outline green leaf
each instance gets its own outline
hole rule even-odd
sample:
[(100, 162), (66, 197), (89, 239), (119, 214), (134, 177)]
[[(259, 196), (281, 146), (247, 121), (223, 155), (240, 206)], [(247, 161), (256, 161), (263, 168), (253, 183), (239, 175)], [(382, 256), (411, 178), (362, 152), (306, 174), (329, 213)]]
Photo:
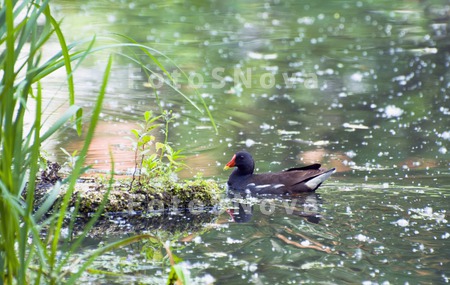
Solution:
[(172, 257), (175, 263), (177, 264), (183, 261), (183, 259), (176, 255), (172, 252), (171, 255), (172, 253)]
[(178, 276), (177, 275), (174, 267), (172, 266), (168, 276), (167, 285), (172, 285), (176, 284), (177, 280), (178, 280)]
[[(102, 84), (96, 103), (93, 110), (90, 124), (85, 138), (83, 147), (80, 153), (80, 159), (77, 160), (75, 166), (69, 179), (69, 184), (65, 194), (62, 200), (61, 206), (59, 210), (61, 214), (58, 218), (57, 222), (55, 226), (55, 230), (50, 249), (51, 253), (49, 259), (49, 266), (53, 268), (56, 266), (57, 256), (59, 254), (58, 247), (60, 241), (61, 231), (67, 208), (79, 176), (83, 170), (83, 165), (91, 142), (93, 138), (95, 129), (100, 116), (102, 104), (105, 97), (107, 84), (111, 70), (112, 64), (112, 57), (110, 57), (104, 73)], [(65, 262), (61, 262), (56, 270), (60, 271)], [(80, 276), (77, 274), (73, 274), (71, 280), (74, 280)], [(86, 269), (82, 267), (84, 271)]]
[(131, 132), (135, 137), (137, 140), (140, 136), (139, 131), (135, 129), (132, 129)]
[(145, 121), (148, 122), (149, 120), (152, 116), (152, 111), (146, 111), (144, 114)]
[[(152, 118), (148, 121), (146, 122), (148, 123), (152, 123), (156, 121), (157, 120), (161, 119), (162, 117), (162, 115), (157, 116)], [(159, 124), (158, 124), (156, 125), (161, 125)]]
[(183, 285), (187, 285), (192, 284), (188, 274), (185, 274), (185, 271), (182, 265), (180, 264), (175, 264), (175, 265), (171, 267), (171, 271), (170, 271), (167, 284), (176, 284), (177, 280), (180, 280)]
[(71, 157), (71, 154), (66, 151), (65, 149), (61, 147), (60, 149), (66, 156)]
[(171, 146), (167, 144), (165, 144), (165, 148), (167, 149), (165, 149), (169, 156), (172, 156), (173, 152), (173, 150)]
[(165, 149), (166, 147), (166, 145), (164, 143), (156, 142), (155, 146), (156, 150)]
[(155, 140), (155, 137), (151, 135), (145, 135), (141, 137), (139, 143), (141, 144), (139, 145), (144, 145), (150, 142), (151, 141)]
[(146, 128), (146, 132), (149, 132), (153, 130), (154, 129), (158, 128), (161, 124), (153, 124), (155, 125), (151, 125)]
[(62, 183), (58, 181), (53, 187), (43, 203), (39, 206), (38, 210), (35, 212), (34, 216), (36, 221), (40, 221), (40, 220), (48, 211), (52, 206), (58, 197), (61, 187)]

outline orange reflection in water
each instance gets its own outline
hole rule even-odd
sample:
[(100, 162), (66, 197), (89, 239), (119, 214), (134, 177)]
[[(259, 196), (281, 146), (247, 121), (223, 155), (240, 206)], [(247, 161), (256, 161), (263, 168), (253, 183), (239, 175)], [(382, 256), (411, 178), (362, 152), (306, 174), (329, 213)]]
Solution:
[(343, 163), (345, 161), (350, 162), (351, 158), (344, 154), (340, 152), (336, 152), (330, 153), (324, 149), (320, 148), (313, 150), (304, 152), (298, 155), (299, 160), (306, 165), (316, 163), (322, 163), (324, 168), (336, 168), (336, 172), (342, 172), (349, 171), (352, 169), (348, 165)]
[[(92, 165), (93, 169), (108, 171), (111, 169), (111, 152), (113, 157), (115, 172), (124, 172), (134, 167), (135, 155), (133, 149), (130, 130), (137, 127), (135, 124), (126, 122), (113, 122), (99, 121), (92, 141), (89, 147), (85, 164), (88, 165)], [(81, 150), (85, 141), (78, 139), (67, 143), (66, 148), (70, 153), (75, 150)]]

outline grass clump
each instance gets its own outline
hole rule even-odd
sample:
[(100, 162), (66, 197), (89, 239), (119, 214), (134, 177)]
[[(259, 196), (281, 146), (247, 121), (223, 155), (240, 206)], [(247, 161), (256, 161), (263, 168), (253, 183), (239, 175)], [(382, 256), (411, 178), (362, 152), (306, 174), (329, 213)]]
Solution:
[[(131, 130), (135, 140), (134, 144), (135, 160), (135, 167), (130, 185), (130, 189), (132, 189), (137, 176), (137, 184), (140, 186), (148, 183), (149, 180), (159, 178), (169, 180), (176, 180), (175, 174), (186, 166), (182, 160), (186, 157), (181, 154), (182, 150), (174, 150), (168, 142), (169, 124), (176, 119), (171, 111), (164, 110), (161, 115), (156, 116), (150, 111), (144, 112), (144, 121), (140, 124), (140, 128)], [(154, 132), (163, 125), (164, 127), (162, 130), (164, 137), (164, 142), (158, 142)], [(162, 119), (163, 123), (160, 122)]]
[[(102, 84), (90, 117), (90, 121), (82, 149), (76, 154), (77, 159), (73, 161), (70, 175), (61, 181), (57, 181), (44, 198), (37, 203), (35, 198), (36, 178), (39, 168), (42, 144), (59, 130), (63, 130), (68, 126), (74, 126), (80, 135), (83, 115), (83, 109), (75, 104), (74, 72), (82, 61), (97, 51), (118, 47), (138, 48), (144, 51), (158, 67), (163, 68), (151, 53), (152, 49), (135, 43), (119, 44), (94, 48), (96, 41), (95, 37), (90, 41), (67, 44), (59, 23), (52, 15), (48, 0), (21, 1), (5, 0), (0, 3), (0, 278), (1, 284), (61, 284), (76, 284), (77, 280), (90, 265), (96, 257), (114, 249), (153, 236), (146, 234), (138, 235), (107, 244), (80, 257), (74, 258), (74, 253), (78, 251), (83, 240), (96, 222), (107, 203), (114, 177), (110, 177), (94, 213), (76, 237), (62, 235), (67, 224), (70, 233), (81, 206), (80, 202), (75, 202), (75, 211), (69, 211), (79, 177), (86, 169), (84, 165), (86, 155), (98, 121), (112, 65), (112, 56), (106, 62)], [(54, 124), (43, 130), (42, 80), (56, 71), (63, 71), (66, 75), (69, 107)], [(170, 160), (169, 169), (174, 170), (178, 167), (179, 153), (175, 152), (166, 144), (158, 145), (159, 159), (166, 158)], [(52, 39), (56, 39), (60, 50), (48, 58), (42, 58), (41, 49)], [(29, 108), (33, 104), (36, 111), (30, 115)], [(145, 168), (151, 169), (151, 160), (147, 160)], [(27, 125), (25, 121), (32, 116), (31, 124)], [(53, 182), (55, 177), (50, 177), (47, 172), (46, 177)], [(59, 204), (55, 209), (54, 204), (59, 198)]]
[[(202, 179), (198, 179), (191, 181), (178, 182), (175, 174), (186, 167), (183, 161), (184, 157), (181, 150), (175, 150), (170, 144), (168, 140), (169, 134), (169, 125), (175, 118), (171, 111), (164, 110), (161, 115), (156, 116), (150, 111), (144, 112), (144, 119), (139, 128), (131, 131), (134, 136), (135, 167), (130, 184), (129, 189), (131, 193), (143, 194), (145, 199), (144, 202), (146, 210), (151, 211), (160, 208), (168, 208), (175, 205), (192, 210), (193, 203), (208, 207), (215, 205), (218, 199), (218, 195), (221, 191), (215, 182)], [(155, 133), (161, 126), (164, 137), (163, 142), (159, 142)], [(140, 205), (138, 210), (144, 210)], [(156, 205), (154, 209), (151, 206)]]
[[(41, 145), (58, 130), (64, 128), (66, 124), (75, 124), (78, 131), (81, 132), (82, 109), (74, 104), (74, 93), (72, 60), (84, 58), (89, 53), (89, 49), (75, 51), (75, 45), (67, 45), (58, 23), (52, 16), (48, 1), (3, 1), (0, 10), (0, 75), (0, 123), (1, 127), (0, 136), (0, 272), (3, 284), (23, 284), (44, 282), (54, 284), (64, 281), (72, 285), (90, 262), (88, 256), (78, 272), (69, 272), (63, 267), (71, 258), (72, 254), (78, 247), (100, 212), (101, 207), (84, 229), (83, 233), (70, 244), (61, 235), (64, 219), (73, 219), (68, 211), (68, 203), (78, 176), (82, 173), (84, 160), (98, 120), (112, 63), (111, 57), (106, 66), (103, 81), (91, 118), (91, 122), (79, 160), (74, 167), (72, 174), (63, 181), (56, 183), (47, 196), (39, 205), (35, 205), (36, 176), (39, 169)], [(67, 75), (67, 82), (70, 106), (60, 118), (44, 132), (42, 125), (42, 91), (41, 80), (58, 69), (63, 69)], [(61, 50), (48, 59), (43, 61), (40, 51), (52, 36), (56, 36)], [(67, 185), (66, 193), (61, 199), (61, 204), (57, 211), (50, 215), (48, 211), (58, 196), (62, 183)], [(27, 127), (24, 119), (33, 115), (31, 126)], [(30, 115), (28, 108), (31, 104), (35, 104), (35, 113)], [(61, 244), (65, 244), (65, 251), (61, 253)], [(43, 23), (38, 23), (38, 19), (44, 19)], [(103, 203), (108, 199), (106, 194)]]

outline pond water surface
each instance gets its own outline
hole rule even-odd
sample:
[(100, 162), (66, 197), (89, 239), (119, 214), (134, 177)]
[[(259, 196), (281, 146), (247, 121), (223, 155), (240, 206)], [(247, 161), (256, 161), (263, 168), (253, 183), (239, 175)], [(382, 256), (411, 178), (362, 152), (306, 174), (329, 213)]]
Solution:
[[(198, 173), (225, 183), (229, 174), (221, 169), (236, 151), (246, 149), (254, 155), (258, 172), (279, 171), (293, 166), (319, 162), (328, 168), (337, 167), (337, 173), (314, 194), (298, 198), (240, 201), (248, 212), (239, 214), (239, 203), (230, 200), (199, 227), (190, 231), (191, 239), (171, 236), (149, 228), (150, 232), (174, 239), (173, 250), (183, 260), (194, 284), (214, 284), (383, 283), (397, 284), (448, 283), (450, 276), (450, 151), (450, 39), (449, 35), (450, 7), (447, 1), (191, 1), (185, 2), (113, 1), (54, 1), (53, 5), (56, 15), (63, 19), (63, 30), (71, 41), (96, 36), (102, 41), (119, 40), (115, 33), (125, 35), (170, 57), (173, 61), (154, 53), (173, 77), (178, 66), (189, 78), (179, 77), (177, 85), (202, 111), (201, 95), (218, 126), (217, 134), (206, 113), (201, 112), (157, 77), (148, 77), (142, 68), (122, 55), (134, 55), (156, 73), (163, 74), (139, 49), (123, 48), (114, 50), (114, 66), (101, 121), (87, 159), (99, 171), (109, 170), (109, 146), (113, 151), (117, 171), (127, 172), (134, 164), (129, 136), (146, 111), (172, 110), (177, 118), (170, 126), (169, 140), (176, 149), (185, 149), (187, 169), (179, 177), (189, 178)], [(143, 284), (158, 284), (167, 278), (167, 268), (149, 258), (144, 249), (135, 246), (102, 258), (104, 262), (110, 258), (105, 269), (122, 273), (119, 277), (96, 276), (91, 282), (101, 284), (122, 283), (127, 280)], [(75, 74), (77, 103), (85, 108), (86, 124), (101, 81), (107, 56), (99, 54), (80, 67)], [(50, 122), (65, 110), (67, 96), (64, 92), (64, 76), (56, 74), (45, 86), (49, 102), (46, 111)], [(70, 152), (81, 148), (82, 140), (69, 128), (46, 147), (51, 158), (63, 163), (66, 159), (60, 147)], [(163, 140), (163, 134), (159, 131), (154, 134)], [(102, 239), (93, 239), (93, 247)]]

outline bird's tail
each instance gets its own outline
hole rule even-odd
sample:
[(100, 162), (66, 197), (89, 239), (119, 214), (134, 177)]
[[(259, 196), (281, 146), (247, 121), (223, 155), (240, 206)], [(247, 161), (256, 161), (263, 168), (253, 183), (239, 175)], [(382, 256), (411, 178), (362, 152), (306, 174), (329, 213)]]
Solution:
[(313, 191), (318, 188), (321, 184), (322, 183), (332, 175), (336, 170), (337, 169), (333, 168), (329, 170), (309, 180), (304, 184)]

